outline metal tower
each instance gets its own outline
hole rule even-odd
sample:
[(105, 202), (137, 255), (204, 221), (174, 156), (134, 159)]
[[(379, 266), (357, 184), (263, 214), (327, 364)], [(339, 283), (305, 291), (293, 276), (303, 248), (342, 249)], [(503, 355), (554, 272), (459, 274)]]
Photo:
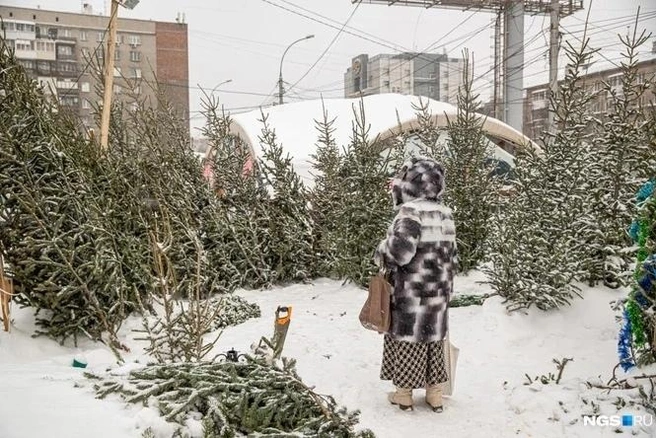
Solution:
[(524, 58), (524, 15), (551, 14), (550, 67), (550, 82), (551, 92), (555, 93), (557, 82), (558, 24), (559, 18), (570, 15), (583, 8), (583, 0), (350, 0), (354, 3), (363, 3), (433, 8), (471, 10), (498, 14), (495, 21), (494, 64), (494, 80), (493, 107), (495, 116), (521, 132), (523, 127), (523, 80)]

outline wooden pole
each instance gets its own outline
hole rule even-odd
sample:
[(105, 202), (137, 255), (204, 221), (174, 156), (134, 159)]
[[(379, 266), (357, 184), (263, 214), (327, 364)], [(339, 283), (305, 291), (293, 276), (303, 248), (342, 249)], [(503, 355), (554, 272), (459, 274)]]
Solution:
[(10, 332), (10, 302), (13, 295), (14, 294), (12, 280), (5, 275), (4, 268), (4, 263), (2, 255), (0, 255), (0, 313), (2, 317), (5, 332)]
[(112, 0), (111, 7), (111, 11), (109, 25), (109, 34), (107, 44), (107, 48), (104, 66), (105, 66), (104, 77), (104, 93), (102, 113), (101, 124), (101, 149), (106, 150), (108, 146), (108, 135), (111, 110), (111, 102), (113, 90), (114, 64), (116, 33), (116, 23), (119, 5), (118, 0)]
[[(555, 100), (558, 90), (558, 81), (557, 77), (558, 73), (559, 32), (559, 0), (551, 0), (550, 21), (550, 36), (549, 59), (549, 92), (550, 98)], [(555, 131), (553, 124), (554, 122), (554, 114), (550, 109), (547, 116), (547, 130), (551, 131)]]

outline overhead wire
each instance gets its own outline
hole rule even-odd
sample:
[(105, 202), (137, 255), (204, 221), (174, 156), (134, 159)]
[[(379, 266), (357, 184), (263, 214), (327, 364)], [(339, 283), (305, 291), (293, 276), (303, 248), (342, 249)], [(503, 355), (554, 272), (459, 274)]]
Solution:
[(326, 48), (320, 55), (317, 59), (309, 68), (287, 91), (292, 89), (306, 77), (323, 58), (332, 47), (342, 33), (357, 11), (361, 3), (358, 3), (342, 26)]
[[(269, 0), (262, 0), (266, 3), (279, 8), (334, 29), (338, 30), (338, 35), (345, 33), (370, 42), (398, 51), (404, 50), (402, 46), (380, 39), (378, 41), (376, 36), (367, 33), (363, 31), (359, 31), (353, 27), (348, 25), (349, 20), (345, 23), (339, 23), (340, 27), (334, 26), (329, 23), (323, 22), (317, 19), (290, 9)], [(343, 83), (342, 80), (320, 86), (313, 88), (307, 88), (299, 87), (298, 84), (304, 77), (303, 77), (289, 88), (297, 88), (303, 91), (311, 93), (325, 93), (333, 91), (344, 91), (345, 87), (330, 89), (323, 89), (328, 86)], [(600, 32), (592, 33), (588, 35), (597, 35), (622, 26), (625, 24), (626, 19), (633, 16), (617, 17), (610, 19), (597, 21), (596, 23), (603, 22), (611, 22), (617, 24), (611, 28), (602, 28), (597, 26), (593, 26), (601, 30)], [(284, 3), (323, 18), (328, 21), (338, 23), (337, 21), (329, 18), (303, 7), (286, 0), (278, 0)], [(262, 104), (257, 106), (248, 106), (231, 108), (231, 110), (252, 109), (262, 106)], [(525, 65), (547, 54), (541, 51), (538, 55), (525, 62)], [(456, 29), (452, 29), (451, 31), (429, 46), (431, 48), (439, 44), (439, 41), (446, 37)], [(646, 14), (641, 21), (649, 19), (656, 16), (656, 11)], [(564, 29), (566, 33), (574, 37), (573, 34), (581, 32), (581, 30), (571, 30)], [(494, 69), (491, 69), (476, 77), (475, 80), (480, 80)], [(273, 91), (267, 94), (263, 103), (272, 96), (275, 90), (275, 86)], [(295, 92), (294, 99), (303, 98), (301, 94)], [(350, 30), (353, 29), (365, 35), (366, 36), (355, 34)], [(543, 73), (538, 71), (525, 77), (529, 77)], [(536, 37), (544, 36), (544, 28), (543, 31), (537, 34)], [(246, 94), (249, 92), (233, 92), (236, 94)], [(419, 52), (416, 57), (422, 56), (425, 53)], [(255, 95), (265, 95), (262, 93), (248, 93)], [(479, 32), (490, 25), (489, 24), (477, 31)], [(326, 56), (324, 55), (319, 58), (320, 60)], [(327, 53), (330, 48), (330, 44), (328, 50), (323, 51)], [(540, 49), (535, 47), (532, 51)], [(474, 37), (470, 35), (469, 39)], [(531, 42), (536, 41), (533, 38)], [(425, 49), (424, 52), (431, 49)], [(461, 27), (462, 23), (457, 26)], [(577, 17), (573, 17), (580, 21)], [(530, 45), (530, 42), (525, 44)]]

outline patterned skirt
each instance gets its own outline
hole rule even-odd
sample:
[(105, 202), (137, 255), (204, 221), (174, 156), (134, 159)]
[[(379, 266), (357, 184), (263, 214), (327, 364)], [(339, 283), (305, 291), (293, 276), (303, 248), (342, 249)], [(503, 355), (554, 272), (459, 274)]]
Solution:
[(439, 384), (448, 381), (448, 375), (444, 352), (444, 342), (440, 341), (425, 343), (417, 343), (394, 340), (390, 335), (385, 335), (380, 379), (385, 380), (391, 380), (396, 387), (417, 389)]

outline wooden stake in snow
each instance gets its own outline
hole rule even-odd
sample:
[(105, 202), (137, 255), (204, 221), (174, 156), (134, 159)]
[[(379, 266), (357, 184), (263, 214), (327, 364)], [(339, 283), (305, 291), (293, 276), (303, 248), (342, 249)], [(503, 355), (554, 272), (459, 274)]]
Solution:
[(13, 295), (13, 284), (11, 278), (7, 277), (4, 270), (4, 260), (0, 254), (0, 305), (2, 318), (5, 332), (10, 332), (10, 302)]

